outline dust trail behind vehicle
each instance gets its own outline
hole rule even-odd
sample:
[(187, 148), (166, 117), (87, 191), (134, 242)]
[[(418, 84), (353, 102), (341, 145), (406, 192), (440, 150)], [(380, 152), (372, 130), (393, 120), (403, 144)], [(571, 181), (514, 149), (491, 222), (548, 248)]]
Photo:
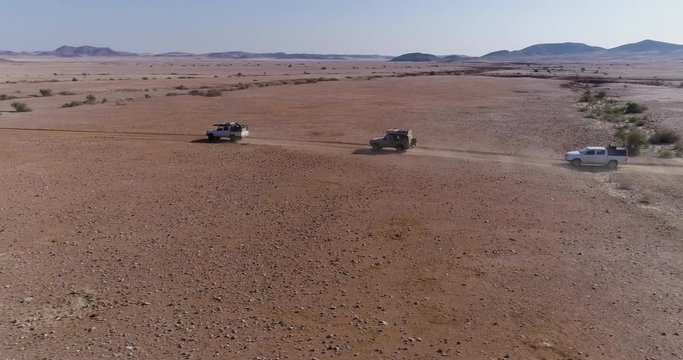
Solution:
[[(574, 169), (562, 159), (558, 157), (552, 157), (513, 155), (500, 152), (492, 152), (467, 150), (450, 148), (422, 146), (414, 148), (407, 152), (394, 154), (398, 156), (412, 156), (460, 159), (476, 161), (489, 161), (512, 165), (549, 166), (565, 167), (570, 171), (594, 172), (607, 171), (601, 167), (586, 167), (581, 170)], [(184, 142), (202, 142), (203, 138), (198, 138), (197, 134), (105, 131), (60, 129), (38, 128), (6, 128), (0, 128), (0, 136), (10, 136), (16, 134), (31, 132), (63, 136), (71, 136), (79, 138), (92, 138), (134, 140), (173, 141)], [(352, 153), (360, 149), (369, 149), (368, 143), (325, 140), (291, 139), (252, 136), (239, 143), (247, 144), (319, 151), (331, 151), (341, 153)], [(660, 164), (638, 163), (629, 162), (615, 171), (630, 173), (651, 173), (665, 175), (683, 176), (683, 165), (675, 164)], [(394, 150), (383, 150), (383, 152), (394, 152)]]

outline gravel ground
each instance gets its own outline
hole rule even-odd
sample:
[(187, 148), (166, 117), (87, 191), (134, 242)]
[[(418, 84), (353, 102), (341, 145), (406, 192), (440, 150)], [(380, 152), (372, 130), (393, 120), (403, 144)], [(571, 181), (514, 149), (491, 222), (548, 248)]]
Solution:
[[(221, 97), (161, 96), (130, 101), (124, 106), (105, 104), (56, 110), (63, 99), (52, 97), (32, 113), (0, 115), (0, 127), (87, 130), (65, 131), (0, 130), (0, 341), (0, 357), (8, 359), (39, 358), (84, 359), (116, 357), (273, 359), (278, 358), (674, 359), (683, 357), (681, 203), (681, 170), (675, 167), (630, 166), (616, 172), (575, 170), (565, 165), (560, 154), (569, 147), (609, 138), (609, 131), (575, 111), (576, 94), (555, 80), (494, 78), (473, 76), (431, 76), (273, 86), (226, 93)], [(411, 126), (419, 136), (418, 148), (404, 154), (367, 151), (367, 140), (389, 126)], [(254, 137), (239, 143), (202, 141), (203, 131), (215, 121), (234, 117), (249, 124)], [(173, 88), (175, 82), (159, 80), (142, 86)], [(91, 64), (91, 73), (115, 72), (104, 65)], [(95, 79), (78, 85), (97, 89)]]

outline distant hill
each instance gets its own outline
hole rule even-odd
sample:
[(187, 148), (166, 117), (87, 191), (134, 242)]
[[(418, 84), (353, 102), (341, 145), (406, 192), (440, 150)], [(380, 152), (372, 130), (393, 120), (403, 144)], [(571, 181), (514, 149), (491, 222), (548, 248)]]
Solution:
[(496, 51), (482, 56), (481, 59), (490, 60), (503, 60), (526, 59), (533, 58), (537, 59), (542, 58), (566, 58), (570, 57), (593, 58), (597, 59), (604, 58), (614, 59), (640, 57), (660, 57), (683, 58), (683, 45), (674, 44), (650, 40), (645, 40), (636, 43), (628, 44), (609, 49), (578, 43), (562, 43), (540, 44), (533, 45), (523, 49), (514, 51), (502, 50)]
[(422, 62), (445, 61), (460, 61), (469, 59), (473, 58), (468, 56), (462, 55), (457, 55), (439, 56), (431, 54), (426, 53), (422, 53), (416, 52), (417, 53), (412, 53), (401, 55), (390, 60), (394, 62)]
[(646, 53), (667, 54), (677, 52), (683, 50), (683, 45), (669, 43), (651, 40), (644, 40), (639, 42), (619, 46), (608, 50), (608, 52), (612, 54), (625, 53), (633, 54), (634, 53)]
[(558, 43), (538, 44), (530, 46), (520, 50), (512, 51), (503, 50), (490, 53), (481, 57), (485, 59), (491, 58), (520, 57), (553, 56), (578, 55), (583, 55), (603, 51), (606, 49), (599, 47), (591, 46), (581, 43), (565, 42), (567, 43)]
[(398, 56), (389, 61), (396, 62), (425, 62), (438, 61), (441, 59), (435, 55), (431, 54), (415, 52), (416, 53), (410, 53)]
[(34, 53), (37, 55), (49, 56), (70, 57), (95, 56), (132, 56), (137, 54), (126, 52), (115, 51), (107, 47), (80, 46), (76, 47), (64, 45), (52, 51), (41, 51)]
[(450, 55), (442, 57), (442, 60), (447, 61), (461, 61), (470, 59), (473, 57), (462, 55)]
[(312, 54), (300, 53), (290, 54), (282, 52), (268, 53), (253, 53), (238, 51), (229, 51), (227, 52), (219, 52), (204, 54), (201, 55), (204, 56), (216, 59), (267, 59), (290, 60), (347, 60), (351, 59), (364, 60), (388, 60), (390, 57), (378, 55), (355, 55), (333, 54)]
[(183, 52), (167, 52), (165, 53), (155, 54), (152, 56), (161, 57), (193, 57), (198, 55), (196, 55), (191, 53)]
[(376, 55), (322, 54), (273, 52), (265, 53), (255, 53), (240, 51), (230, 51), (199, 54), (183, 52), (167, 52), (159, 54), (138, 53), (115, 51), (108, 47), (80, 46), (63, 46), (51, 51), (37, 51), (33, 52), (0, 50), (0, 56), (11, 57), (49, 56), (66, 57), (88, 57), (92, 56), (105, 57), (137, 56), (144, 57), (152, 56), (157, 57), (196, 58), (221, 59), (286, 60), (371, 60), (402, 62), (472, 61), (482, 60), (487, 61), (499, 61), (560, 60), (565, 59), (582, 60), (601, 59), (605, 60), (634, 59), (683, 59), (683, 45), (675, 44), (652, 40), (644, 40), (639, 42), (623, 45), (609, 49), (580, 43), (571, 42), (535, 44), (519, 50), (501, 50), (492, 52), (480, 57), (472, 57), (461, 55), (438, 56), (433, 54), (417, 52), (405, 54), (395, 57)]

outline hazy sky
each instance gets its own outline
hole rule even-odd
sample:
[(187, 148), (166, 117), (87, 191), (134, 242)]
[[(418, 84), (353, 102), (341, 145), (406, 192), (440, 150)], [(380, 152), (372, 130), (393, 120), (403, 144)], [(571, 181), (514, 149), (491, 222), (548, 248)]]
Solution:
[(650, 39), (683, 44), (683, 0), (376, 0), (69, 0), (0, 0), (3, 15), (0, 24), (0, 50), (51, 50), (63, 45), (83, 45), (108, 46), (116, 50), (159, 53), (169, 51), (204, 52), (238, 50), (253, 52), (294, 52), (396, 55), (416, 51), (440, 54), (461, 54), (477, 56), (500, 49), (515, 50), (537, 43), (574, 41), (605, 47), (612, 47), (645, 39)]

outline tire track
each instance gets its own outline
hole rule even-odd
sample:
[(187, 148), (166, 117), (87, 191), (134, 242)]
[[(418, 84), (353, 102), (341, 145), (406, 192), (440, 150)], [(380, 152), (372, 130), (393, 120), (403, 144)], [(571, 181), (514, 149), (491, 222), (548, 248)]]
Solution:
[[(549, 166), (562, 167), (580, 172), (604, 172), (608, 170), (602, 167), (584, 166), (577, 168), (573, 168), (561, 158), (549, 157), (536, 157), (521, 155), (512, 155), (504, 153), (472, 150), (462, 150), (438, 147), (418, 147), (402, 153), (396, 153), (396, 156), (412, 156), (460, 159), (476, 161), (488, 161), (514, 165)], [(22, 128), (0, 127), (0, 135), (25, 134), (35, 132), (98, 138), (130, 140), (161, 141), (201, 143), (229, 143), (229, 140), (215, 141), (210, 141), (203, 137), (196, 134), (178, 133), (165, 133), (89, 130), (37, 128)], [(320, 140), (303, 140), (252, 136), (239, 143), (266, 146), (273, 146), (317, 150), (328, 150), (335, 149), (360, 155), (377, 155), (390, 153), (394, 150), (382, 150), (378, 153), (372, 151), (367, 143)], [(643, 163), (631, 163), (620, 166), (617, 171), (624, 172), (654, 173), (664, 175), (674, 175), (683, 176), (683, 166), (675, 164), (666, 165)]]

